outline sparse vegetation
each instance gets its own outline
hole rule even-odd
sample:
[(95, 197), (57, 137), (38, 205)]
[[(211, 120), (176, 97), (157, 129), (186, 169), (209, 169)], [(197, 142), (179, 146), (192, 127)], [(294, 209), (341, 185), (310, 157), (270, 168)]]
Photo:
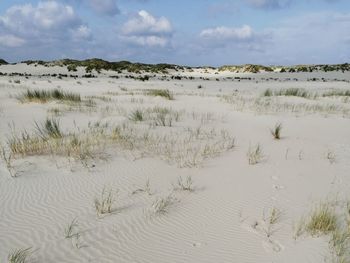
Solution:
[(72, 220), (67, 226), (64, 231), (65, 237), (66, 239), (70, 239), (74, 237), (75, 236), (79, 235), (79, 234), (76, 230), (77, 227), (78, 229), (78, 222), (76, 218)]
[(77, 102), (81, 102), (81, 96), (78, 94), (70, 92), (59, 90), (61, 89), (45, 90), (29, 90), (29, 89), (24, 92), (18, 96), (18, 100), (22, 102), (36, 102), (45, 103), (52, 100), (62, 101)]
[(171, 205), (173, 205), (176, 200), (172, 195), (173, 194), (170, 194), (165, 197), (160, 197), (156, 199), (153, 203), (151, 207), (153, 213), (158, 214), (163, 214), (167, 213)]
[(279, 140), (281, 137), (282, 124), (280, 123), (276, 123), (274, 129), (272, 129), (270, 130), (272, 135), (273, 135), (274, 139)]
[(146, 194), (151, 195), (154, 193), (151, 190), (150, 186), (150, 182), (148, 178), (147, 180), (144, 187), (140, 188), (137, 189), (132, 192), (133, 196), (134, 194), (143, 193), (148, 193)]
[(187, 176), (187, 177), (188, 178), (184, 179), (180, 176), (179, 175), (177, 182), (177, 184), (173, 186), (175, 190), (180, 190), (184, 191), (193, 192), (194, 190), (193, 181), (191, 176)]
[(170, 91), (166, 89), (167, 90), (159, 89), (151, 89), (146, 92), (147, 95), (152, 96), (159, 96), (169, 100), (174, 100), (174, 96), (173, 95), (171, 91), (170, 93)]
[(331, 205), (327, 203), (323, 203), (316, 207), (314, 209), (310, 215), (310, 217), (306, 224), (306, 231), (312, 235), (312, 236), (324, 234), (327, 234), (337, 229), (337, 217), (334, 210), (331, 206)]
[(41, 125), (36, 122), (35, 121), (36, 133), (42, 140), (47, 140), (51, 138), (56, 139), (62, 138), (63, 134), (61, 130), (59, 121), (56, 119), (46, 119), (46, 120), (43, 125), (42, 123)]
[(140, 122), (144, 120), (144, 112), (142, 110), (138, 109), (135, 110), (130, 114), (129, 119), (136, 122)]
[(101, 194), (100, 198), (95, 198), (94, 203), (97, 214), (100, 215), (108, 214), (113, 212), (113, 206), (116, 201), (116, 191), (115, 193), (112, 189), (106, 190), (106, 188), (104, 188)]
[(263, 153), (260, 144), (255, 145), (257, 146), (252, 147), (250, 146), (247, 153), (248, 161), (248, 162), (250, 165), (254, 165), (260, 163), (263, 157)]
[(11, 252), (8, 256), (8, 263), (26, 263), (28, 258), (31, 254), (31, 248), (27, 248), (25, 249), (17, 249)]

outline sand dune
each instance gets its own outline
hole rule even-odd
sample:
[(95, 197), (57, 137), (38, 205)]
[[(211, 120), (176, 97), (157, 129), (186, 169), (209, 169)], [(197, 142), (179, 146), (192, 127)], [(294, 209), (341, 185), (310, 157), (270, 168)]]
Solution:
[[(311, 235), (306, 228), (312, 209), (320, 203), (326, 203), (336, 211), (338, 229), (349, 228), (349, 215), (350, 121), (350, 101), (348, 96), (342, 96), (340, 92), (349, 90), (349, 74), (340, 72), (284, 73), (236, 73), (199, 69), (168, 74), (156, 74), (148, 82), (125, 78), (132, 73), (122, 72), (119, 79), (111, 78), (114, 73), (103, 71), (93, 79), (65, 77), (61, 79), (39, 74), (68, 73), (65, 68), (19, 64), (0, 66), (0, 72), (27, 72), (33, 76), (0, 76), (0, 139), (4, 150), (0, 168), (0, 262), (7, 262), (8, 255), (16, 249), (32, 248), (27, 262), (267, 262), (336, 262), (342, 258), (350, 259), (347, 251), (344, 255), (337, 255), (330, 242), (333, 232)], [(82, 101), (76, 102), (51, 99), (45, 102), (18, 100), (28, 90), (57, 90), (79, 94)], [(40, 139), (35, 122), (40, 126), (47, 118), (58, 122), (62, 137)], [(23, 143), (40, 145), (40, 150), (16, 152), (11, 148), (11, 139), (25, 130), (33, 138)], [(113, 192), (112, 213), (98, 214), (93, 201), (101, 197), (103, 190)], [(307, 92), (305, 96), (282, 95), (262, 96), (267, 89), (277, 92), (297, 88)], [(260, 144), (261, 150), (255, 165), (249, 165), (247, 152)], [(185, 181), (189, 175), (193, 181), (193, 191), (181, 190), (177, 183), (180, 177)], [(149, 89), (169, 90), (174, 99), (149, 95)], [(281, 140), (274, 139), (270, 131), (278, 123), (282, 123)], [(155, 201), (170, 197), (163, 213), (155, 208)], [(77, 222), (71, 238), (65, 238), (65, 230), (75, 218)], [(304, 231), (296, 237), (296, 226), (301, 218), (305, 218)], [(171, 76), (189, 77), (175, 80)], [(137, 109), (143, 117), (133, 115)], [(321, 78), (316, 81), (307, 81), (312, 78)], [(80, 68), (77, 74), (85, 74)], [(343, 245), (350, 248), (347, 240)]]

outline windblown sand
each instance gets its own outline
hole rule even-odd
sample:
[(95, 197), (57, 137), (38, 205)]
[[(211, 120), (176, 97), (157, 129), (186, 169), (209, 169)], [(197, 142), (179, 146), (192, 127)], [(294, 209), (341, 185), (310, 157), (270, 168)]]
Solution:
[[(0, 139), (4, 149), (8, 151), (7, 141), (12, 135), (25, 129), (30, 133), (35, 132), (35, 122), (41, 123), (48, 117), (58, 119), (63, 132), (79, 132), (97, 123), (111, 127), (126, 124), (136, 129), (169, 137), (184, 136), (189, 128), (216, 132), (219, 141), (222, 129), (235, 139), (235, 147), (202, 158), (186, 160), (192, 156), (187, 154), (188, 147), (176, 145), (168, 151), (177, 150), (184, 160), (174, 160), (164, 153), (147, 147), (130, 149), (108, 142), (100, 148), (98, 154), (84, 163), (66, 156), (51, 154), (14, 156), (12, 162), (13, 178), (2, 159), (0, 167), (0, 262), (7, 262), (8, 254), (15, 249), (32, 247), (28, 262), (170, 262), (322, 262), (331, 256), (327, 234), (314, 237), (304, 234), (295, 239), (295, 224), (303, 217), (307, 216), (314, 206), (325, 201), (345, 203), (349, 200), (350, 178), (350, 100), (338, 97), (303, 98), (286, 96), (263, 98), (262, 94), (267, 89), (277, 90), (291, 88), (302, 88), (310, 92), (321, 94), (328, 91), (349, 89), (349, 82), (334, 79), (349, 80), (349, 73), (240, 74), (197, 71), (193, 72), (182, 72), (181, 76), (195, 76), (194, 80), (186, 79), (162, 81), (158, 77), (145, 82), (125, 78), (111, 79), (106, 72), (93, 79), (78, 78), (28, 77), (0, 77)], [(95, 104), (90, 107), (73, 105), (55, 101), (45, 103), (21, 102), (16, 97), (28, 89), (57, 89), (79, 93), (84, 100), (93, 100)], [(171, 127), (155, 125), (147, 121), (137, 122), (130, 120), (131, 113), (136, 109), (146, 110), (155, 106), (168, 108), (180, 114), (179, 120), (173, 119)], [(101, 216), (96, 213), (94, 201), (105, 188), (117, 191), (113, 213)], [(58, 69), (20, 65), (0, 67), (0, 72), (57, 73)], [(156, 199), (170, 194), (174, 200), (165, 213), (152, 213), (152, 205)], [(168, 89), (174, 94), (174, 101), (147, 95), (144, 91), (149, 89)], [(258, 144), (262, 147), (262, 157), (256, 165), (249, 165), (247, 151)], [(194, 191), (181, 191), (175, 186), (180, 176), (184, 179), (191, 175)], [(73, 219), (77, 219), (79, 238), (65, 238), (65, 229)], [(269, 230), (265, 228), (270, 211), (277, 208), (281, 215)], [(281, 140), (275, 140), (270, 131), (278, 123), (282, 123)], [(133, 191), (144, 187), (148, 179), (151, 193)], [(319, 78), (325, 77), (328, 81), (306, 81), (315, 76)], [(229, 78), (238, 76), (255, 78), (240, 81)], [(209, 138), (196, 143), (205, 145)], [(207, 82), (198, 77), (211, 78)], [(53, 109), (58, 109), (55, 115)]]

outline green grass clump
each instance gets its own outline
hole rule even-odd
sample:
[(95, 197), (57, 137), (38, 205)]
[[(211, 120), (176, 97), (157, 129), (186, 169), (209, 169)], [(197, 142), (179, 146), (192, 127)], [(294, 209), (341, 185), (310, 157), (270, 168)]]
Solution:
[(31, 252), (31, 248), (27, 248), (25, 249), (17, 249), (11, 252), (8, 256), (8, 263), (24, 263), (26, 262), (28, 257), (30, 256)]
[(142, 110), (138, 109), (135, 110), (130, 114), (129, 119), (136, 122), (140, 122), (144, 120), (144, 112)]
[(267, 97), (274, 96), (289, 96), (307, 98), (311, 98), (312, 96), (312, 94), (303, 89), (297, 88), (287, 88), (289, 89), (284, 89), (272, 91), (271, 89), (268, 89), (264, 91), (263, 96)]
[(342, 97), (350, 97), (350, 90), (335, 90), (322, 94), (323, 97), (341, 96)]
[(37, 135), (43, 139), (44, 140), (46, 140), (50, 138), (56, 138), (54, 139), (62, 138), (63, 134), (61, 131), (59, 121), (55, 119), (46, 119), (46, 120), (43, 124), (39, 125), (36, 121), (35, 124), (35, 126), (37, 131)]
[(336, 230), (337, 226), (337, 217), (333, 208), (328, 204), (321, 204), (313, 210), (310, 216), (310, 218), (306, 225), (306, 231), (312, 235), (315, 236), (315, 235), (326, 234)]
[(271, 133), (276, 140), (279, 140), (281, 137), (282, 124), (281, 123), (277, 123), (274, 128), (274, 129), (269, 130), (271, 131)]
[(159, 89), (152, 89), (147, 91), (147, 95), (152, 96), (158, 96), (163, 97), (169, 100), (174, 100), (174, 96), (173, 95), (170, 91), (166, 89), (167, 90)]
[(63, 91), (59, 89), (47, 90), (30, 90), (28, 89), (20, 95), (19, 94), (18, 99), (22, 102), (27, 102), (25, 101), (34, 102), (38, 102), (45, 103), (49, 101), (55, 100), (60, 101), (81, 102), (81, 98), (80, 94), (73, 93), (71, 92)]

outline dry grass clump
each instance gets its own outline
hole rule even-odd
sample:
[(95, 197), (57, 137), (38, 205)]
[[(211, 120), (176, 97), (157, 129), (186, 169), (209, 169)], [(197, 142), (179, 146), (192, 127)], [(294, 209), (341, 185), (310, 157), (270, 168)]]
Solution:
[(346, 97), (350, 97), (350, 90), (333, 90), (322, 94), (323, 97), (331, 97), (335, 96)]
[(114, 192), (112, 189), (106, 190), (106, 188), (104, 188), (101, 194), (100, 198), (95, 198), (94, 201), (95, 208), (98, 215), (102, 215), (112, 213), (113, 211), (113, 206), (116, 201), (116, 193), (118, 192)]
[(146, 95), (153, 96), (159, 96), (164, 98), (168, 100), (174, 100), (174, 98), (173, 93), (166, 89), (151, 89), (146, 91)]
[(137, 189), (132, 192), (132, 195), (140, 193), (147, 193), (148, 195), (152, 195), (153, 193), (150, 186), (150, 181), (148, 178), (147, 180), (144, 187), (140, 188)]
[(25, 249), (17, 249), (11, 252), (8, 256), (8, 263), (26, 263), (28, 258), (31, 254), (31, 248), (27, 248)]
[(35, 122), (36, 131), (37, 135), (43, 139), (43, 140), (47, 140), (51, 138), (56, 138), (54, 139), (62, 138), (63, 134), (61, 130), (59, 121), (56, 119), (46, 119), (46, 121), (42, 124), (37, 124), (39, 123)]
[(259, 143), (255, 146), (250, 146), (247, 153), (248, 161), (248, 162), (250, 165), (254, 165), (260, 163), (262, 161), (263, 155), (262, 149)]
[(312, 235), (312, 236), (324, 234), (327, 234), (336, 230), (337, 228), (337, 217), (333, 208), (328, 203), (324, 203), (314, 208), (315, 209), (311, 212), (310, 217), (307, 223), (306, 224), (306, 231)]
[(16, 177), (16, 172), (14, 171), (14, 167), (12, 162), (13, 160), (13, 154), (10, 152), (6, 151), (6, 149), (1, 145), (0, 144), (1, 157), (5, 163), (6, 167), (9, 172), (11, 176), (12, 177)]
[(162, 197), (157, 198), (152, 204), (151, 206), (151, 210), (153, 213), (158, 215), (167, 213), (171, 205), (173, 205), (176, 201), (176, 199), (171, 195), (173, 194), (169, 194), (168, 196)]
[(59, 101), (80, 102), (81, 102), (81, 98), (80, 94), (78, 94), (66, 91), (63, 91), (59, 89), (47, 90), (29, 90), (29, 89), (24, 92), (18, 96), (18, 100), (22, 102), (38, 102), (45, 103), (49, 101), (55, 100)]
[(178, 183), (174, 185), (174, 189), (176, 190), (180, 190), (184, 191), (193, 192), (194, 190), (193, 181), (191, 176), (187, 176), (187, 177), (188, 178), (184, 179), (180, 176), (179, 175), (177, 182)]
[(243, 95), (245, 96), (231, 95), (222, 96), (223, 101), (224, 101), (232, 105), (233, 108), (238, 111), (247, 111), (262, 114), (288, 113), (297, 114), (322, 114), (326, 116), (331, 114), (338, 115), (346, 117), (350, 117), (350, 109), (347, 105), (336, 103), (315, 102), (313, 101), (303, 102), (299, 102), (285, 101), (283, 97), (269, 96), (258, 97)]
[(277, 123), (277, 125), (276, 123), (274, 129), (271, 129), (270, 131), (274, 138), (274, 139), (279, 140), (281, 137), (282, 124), (281, 123)]
[(264, 91), (263, 96), (267, 97), (272, 96), (290, 96), (306, 98), (311, 98), (316, 96), (307, 91), (303, 89), (297, 88), (287, 88), (289, 89), (274, 90), (268, 89)]

